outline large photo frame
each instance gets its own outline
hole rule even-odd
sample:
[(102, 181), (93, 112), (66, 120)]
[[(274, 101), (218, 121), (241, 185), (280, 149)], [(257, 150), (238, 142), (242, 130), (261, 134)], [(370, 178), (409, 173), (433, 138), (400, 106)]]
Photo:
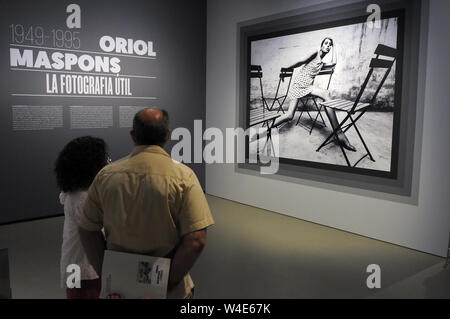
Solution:
[(239, 124), (246, 129), (267, 130), (266, 134), (252, 136), (251, 131), (246, 146), (246, 156), (251, 158), (264, 152), (268, 155), (276, 156), (288, 171), (299, 167), (310, 176), (316, 173), (321, 176), (328, 174), (338, 179), (366, 181), (359, 176), (372, 177), (373, 184), (394, 185), (403, 187), (402, 193), (410, 193), (404, 186), (411, 178), (411, 163), (405, 163), (405, 159), (411, 156), (415, 131), (410, 129), (415, 117), (416, 101), (413, 95), (417, 80), (417, 63), (419, 35), (409, 26), (420, 27), (420, 1), (380, 1), (381, 14), (377, 24), (370, 25), (366, 2), (329, 9), (317, 10), (311, 14), (302, 13), (281, 18), (255, 20), (254, 24), (247, 22), (239, 26)]

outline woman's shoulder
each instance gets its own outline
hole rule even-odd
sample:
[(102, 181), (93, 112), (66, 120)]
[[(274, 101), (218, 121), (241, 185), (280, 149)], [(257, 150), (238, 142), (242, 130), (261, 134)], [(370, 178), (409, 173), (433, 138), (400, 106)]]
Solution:
[(308, 50), (306, 54), (306, 57), (309, 58), (313, 58), (317, 56), (319, 52), (318, 50)]
[(311, 50), (307, 52), (304, 59), (305, 63), (308, 63), (313, 60), (318, 56), (319, 52), (320, 51), (315, 51)]

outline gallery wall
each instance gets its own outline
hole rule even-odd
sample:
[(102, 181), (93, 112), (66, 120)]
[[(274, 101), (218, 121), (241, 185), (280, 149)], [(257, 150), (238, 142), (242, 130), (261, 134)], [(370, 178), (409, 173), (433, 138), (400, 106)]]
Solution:
[[(450, 113), (446, 93), (449, 80), (450, 68), (447, 57), (450, 47), (449, 41), (442, 41), (450, 24), (447, 17), (450, 12), (450, 3), (445, 0), (431, 0), (422, 2), (422, 17), (416, 116), (415, 128), (414, 155), (407, 159), (412, 165), (412, 177), (411, 194), (407, 196), (389, 194), (379, 191), (361, 189), (324, 181), (316, 181), (299, 177), (259, 175), (253, 171), (240, 169), (232, 164), (211, 164), (206, 166), (206, 191), (210, 194), (287, 215), (437, 255), (446, 256), (450, 225), (450, 216), (448, 191), (450, 182), (448, 165), (450, 158), (448, 145)], [(223, 129), (237, 126), (239, 116), (237, 98), (238, 23), (270, 16), (277, 18), (289, 11), (308, 12), (313, 6), (324, 5), (332, 7), (359, 1), (293, 0), (271, 1), (243, 0), (233, 1), (210, 0), (207, 9), (207, 66), (206, 111), (207, 126)]]
[[(110, 155), (113, 160), (126, 156), (134, 147), (129, 134), (133, 116), (138, 109), (149, 106), (164, 108), (170, 113), (172, 128), (185, 127), (193, 131), (194, 119), (205, 119), (206, 1), (183, 1), (135, 0), (126, 2), (121, 0), (77, 1), (1, 1), (0, 3), (0, 71), (2, 75), (0, 82), (0, 127), (2, 155), (0, 159), (1, 175), (0, 188), (2, 195), (0, 224), (62, 214), (63, 209), (58, 200), (59, 191), (56, 186), (53, 165), (58, 153), (67, 142), (76, 137), (90, 135), (103, 138), (109, 146)], [(191, 165), (204, 185), (204, 164)], [(111, 91), (98, 89), (110, 80), (112, 84)], [(121, 49), (112, 46), (112, 42), (122, 41)], [(70, 62), (75, 57), (85, 65)], [(174, 142), (170, 142), (166, 149), (169, 153)], [(74, 3), (78, 5), (78, 10), (68, 6)], [(100, 66), (97, 58), (107, 62)], [(83, 87), (75, 88), (76, 83), (81, 83)], [(94, 82), (102, 76), (101, 83)], [(101, 38), (108, 39), (101, 44)]]

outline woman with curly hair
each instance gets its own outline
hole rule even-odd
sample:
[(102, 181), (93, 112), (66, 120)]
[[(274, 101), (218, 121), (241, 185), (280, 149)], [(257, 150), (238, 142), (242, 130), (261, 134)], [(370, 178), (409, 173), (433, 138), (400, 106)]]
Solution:
[[(85, 201), (87, 197), (87, 190), (98, 172), (109, 162), (106, 143), (102, 139), (89, 136), (77, 138), (69, 142), (62, 150), (57, 157), (54, 170), (56, 174), (57, 185), (61, 190), (60, 197), (60, 202), (64, 207), (64, 212), (65, 218), (64, 222), (60, 269), (61, 273), (61, 284), (62, 288), (66, 288), (66, 294), (68, 299), (80, 298), (98, 298), (100, 293), (101, 285), (101, 281), (93, 266), (89, 262), (87, 256), (81, 244), (78, 232), (78, 222), (80, 219)], [(67, 266), (71, 264), (75, 264), (79, 266), (81, 271), (81, 288), (67, 288)]]

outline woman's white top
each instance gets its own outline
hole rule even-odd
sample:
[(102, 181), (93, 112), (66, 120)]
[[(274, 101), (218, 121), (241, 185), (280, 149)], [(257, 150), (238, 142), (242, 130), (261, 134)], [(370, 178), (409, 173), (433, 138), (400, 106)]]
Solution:
[(81, 191), (77, 192), (71, 192), (67, 193), (61, 192), (59, 196), (60, 202), (64, 207), (64, 214), (65, 216), (63, 232), (63, 240), (61, 254), (60, 270), (61, 274), (61, 288), (67, 288), (66, 281), (69, 275), (73, 274), (73, 271), (68, 273), (67, 270), (67, 266), (71, 264), (75, 264), (79, 265), (81, 272), (81, 276), (80, 280), (87, 280), (99, 278), (99, 277), (93, 267), (89, 262), (81, 243), (78, 231), (78, 226), (79, 222), (87, 196), (87, 191)]

